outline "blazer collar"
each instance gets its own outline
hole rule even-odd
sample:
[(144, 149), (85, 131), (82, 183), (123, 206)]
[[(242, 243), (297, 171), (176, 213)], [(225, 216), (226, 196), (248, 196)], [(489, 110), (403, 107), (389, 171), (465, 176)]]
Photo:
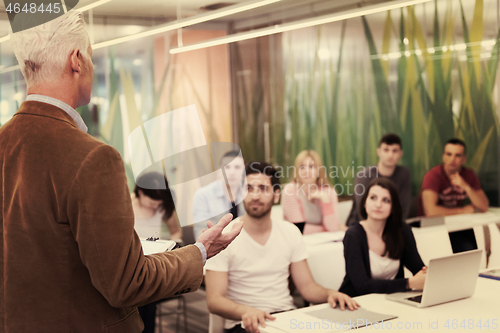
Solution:
[(58, 121), (62, 121), (67, 123), (77, 129), (80, 129), (75, 121), (68, 113), (61, 109), (57, 107), (50, 104), (45, 103), (36, 101), (24, 101), (21, 105), (17, 112), (13, 115), (15, 116), (24, 115), (28, 115), (44, 117), (53, 119)]

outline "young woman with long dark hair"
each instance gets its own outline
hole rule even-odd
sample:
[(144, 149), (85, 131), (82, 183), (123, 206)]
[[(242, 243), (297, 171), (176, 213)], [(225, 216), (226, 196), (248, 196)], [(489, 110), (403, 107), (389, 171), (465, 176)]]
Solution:
[[(402, 210), (396, 187), (388, 178), (379, 177), (370, 182), (361, 200), (360, 212), (364, 220), (357, 224), (352, 225), (347, 231), (344, 238), (344, 254), (346, 266), (346, 275), (339, 291), (353, 297), (371, 293), (388, 293), (399, 292), (414, 289), (423, 289), (426, 273), (426, 269), (417, 250), (415, 240), (410, 227), (402, 220)], [(408, 279), (404, 278), (404, 266), (412, 272), (413, 276)]]

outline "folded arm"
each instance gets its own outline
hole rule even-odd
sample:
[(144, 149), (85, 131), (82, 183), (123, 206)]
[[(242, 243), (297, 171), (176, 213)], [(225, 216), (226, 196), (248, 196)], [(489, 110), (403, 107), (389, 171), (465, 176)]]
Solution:
[(424, 210), (425, 216), (437, 216), (448, 215), (465, 214), (474, 213), (474, 207), (471, 205), (467, 205), (463, 207), (449, 208), (437, 205), (438, 199), (438, 193), (430, 189), (426, 189), (422, 191), (422, 203)]

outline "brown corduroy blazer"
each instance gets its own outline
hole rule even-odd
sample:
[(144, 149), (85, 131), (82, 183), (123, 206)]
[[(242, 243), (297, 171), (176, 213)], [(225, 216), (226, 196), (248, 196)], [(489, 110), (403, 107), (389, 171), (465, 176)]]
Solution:
[(202, 257), (198, 248), (192, 245), (171, 252), (147, 256), (143, 255), (140, 241), (134, 230), (134, 217), (122, 159), (116, 150), (81, 131), (71, 117), (61, 109), (45, 103), (30, 101), (23, 103), (12, 119), (0, 128), (0, 281), (0, 332), (13, 333), (56, 332), (96, 332), (136, 333), (142, 331), (143, 325), (136, 307), (161, 299), (196, 290), (202, 281)]

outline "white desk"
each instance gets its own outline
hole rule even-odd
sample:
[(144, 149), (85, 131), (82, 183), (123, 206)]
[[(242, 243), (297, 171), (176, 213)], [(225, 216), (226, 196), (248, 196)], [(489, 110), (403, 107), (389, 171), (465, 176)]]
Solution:
[(303, 236), (304, 242), (307, 246), (313, 246), (331, 242), (340, 241), (342, 241), (344, 237), (345, 233), (345, 231), (339, 231), (335, 232), (322, 232), (311, 234), (305, 235)]
[[(384, 294), (373, 294), (357, 297), (357, 301), (361, 306), (370, 311), (398, 316), (398, 318), (391, 320), (377, 326), (361, 328), (363, 330), (370, 330), (375, 329), (388, 332), (400, 331), (409, 332), (465, 332), (469, 333), (476, 332), (500, 332), (500, 316), (498, 311), (500, 302), (500, 281), (483, 278), (478, 278), (475, 294), (470, 298), (421, 309), (400, 303), (387, 300)], [(290, 332), (316, 332), (327, 333), (332, 330), (325, 328), (314, 330), (299, 329), (298, 322), (290, 323)], [(310, 312), (313, 307), (306, 307), (286, 313), (276, 314), (277, 318), (301, 312)], [(283, 331), (270, 327), (266, 327), (260, 332), (271, 333), (283, 333)], [(319, 309), (328, 307), (328, 304), (314, 306)], [(465, 319), (466, 328), (459, 327)], [(484, 327), (487, 320), (490, 328)]]
[(496, 207), (492, 207), (485, 213), (463, 214), (447, 216), (445, 218), (445, 225), (449, 232), (473, 228), (473, 227), (478, 226), (500, 223), (500, 208)]
[[(489, 267), (500, 266), (500, 233), (497, 226), (500, 222), (500, 207), (492, 207), (485, 213), (464, 214), (447, 216), (445, 218), (445, 225), (419, 229), (414, 227), (414, 235), (417, 240), (417, 244), (425, 263), (432, 257), (446, 255), (450, 246), (448, 237), (441, 236), (445, 229), (447, 233), (462, 230), (473, 229), (478, 247), (480, 249), (486, 249), (486, 242), (489, 241), (489, 245), (491, 252), (489, 259)], [(481, 268), (486, 268), (486, 251), (482, 258)], [(426, 235), (427, 241), (419, 242), (419, 238)], [(441, 241), (432, 243), (433, 238), (440, 237)], [(488, 232), (488, 237), (485, 237), (485, 232)], [(431, 255), (425, 255), (428, 251)], [(431, 234), (435, 231), (434, 235)]]

